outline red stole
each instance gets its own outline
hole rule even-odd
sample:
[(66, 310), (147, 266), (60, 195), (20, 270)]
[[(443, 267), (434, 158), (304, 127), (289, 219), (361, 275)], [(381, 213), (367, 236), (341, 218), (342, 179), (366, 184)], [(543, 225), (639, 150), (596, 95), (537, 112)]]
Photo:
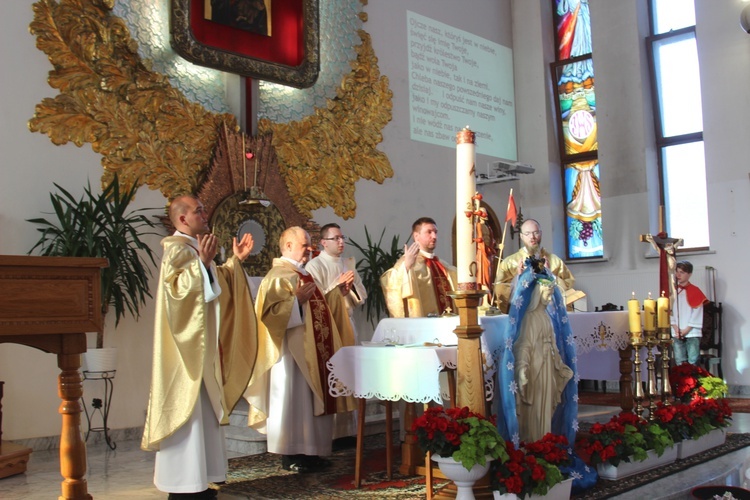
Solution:
[(708, 301), (708, 300), (701, 290), (696, 286), (691, 283), (689, 283), (683, 287), (678, 285), (677, 290), (678, 295), (684, 291), (686, 294), (687, 301), (689, 306), (694, 309), (698, 307)]
[[(334, 329), (329, 308), (324, 296), (317, 286), (309, 301), (310, 309), (312, 316), (312, 324), (318, 371), (317, 375), (324, 394), (324, 414), (336, 414), (336, 399), (328, 392), (328, 378), (329, 372), (327, 363), (334, 354)], [(315, 283), (312, 275), (304, 275), (298, 272), (302, 283)]]
[(442, 314), (449, 308), (455, 311), (451, 298), (447, 294), (452, 291), (450, 282), (448, 278), (448, 274), (445, 268), (436, 256), (429, 258), (424, 258), (430, 273), (438, 307), (438, 315)]

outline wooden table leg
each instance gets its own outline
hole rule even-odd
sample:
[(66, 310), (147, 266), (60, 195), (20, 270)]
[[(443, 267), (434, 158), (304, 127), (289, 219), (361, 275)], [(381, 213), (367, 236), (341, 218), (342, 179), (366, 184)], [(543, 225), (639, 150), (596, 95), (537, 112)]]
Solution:
[(361, 484), (361, 468), (364, 436), (365, 414), (365, 398), (358, 398), (357, 434), (355, 469), (355, 478), (354, 482), (355, 488), (359, 488)]
[(404, 475), (413, 475), (417, 472), (417, 468), (422, 466), (424, 454), (419, 447), (417, 437), (411, 429), (416, 416), (415, 407), (416, 403), (406, 402), (403, 416), (405, 432), (404, 440), (401, 445), (402, 449), (402, 463), (400, 469), (400, 473)]
[(60, 444), (60, 470), (64, 479), (61, 485), (62, 493), (59, 500), (87, 500), (93, 497), (87, 492), (86, 469), (86, 445), (82, 438), (81, 427), (81, 398), (83, 393), (82, 376), (80, 371), (81, 361), (81, 354), (58, 354), (58, 366), (62, 372), (58, 378), (58, 394), (62, 401), (58, 411), (62, 416), (62, 426)]
[(386, 399), (385, 403), (386, 419), (386, 447), (387, 477), (390, 481), (392, 478), (392, 463), (393, 453), (392, 432), (393, 428), (392, 407), (392, 401)]

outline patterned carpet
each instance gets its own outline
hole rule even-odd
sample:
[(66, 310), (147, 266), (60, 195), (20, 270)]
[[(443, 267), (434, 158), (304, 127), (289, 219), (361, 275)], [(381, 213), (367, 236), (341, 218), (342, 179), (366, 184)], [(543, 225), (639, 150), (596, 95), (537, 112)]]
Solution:
[[(334, 452), (331, 458), (333, 466), (324, 472), (309, 474), (299, 474), (282, 470), (279, 456), (267, 453), (231, 459), (227, 483), (221, 486), (220, 491), (236, 495), (245, 495), (253, 500), (278, 499), (325, 499), (348, 498), (409, 499), (424, 499), (426, 492), (424, 476), (405, 476), (398, 473), (398, 469), (401, 462), (401, 451), (398, 445), (398, 433), (394, 433), (394, 462), (392, 480), (387, 480), (386, 473), (385, 433), (366, 437), (363, 456), (362, 475), (362, 484), (359, 489), (354, 489), (355, 448), (348, 448)], [(446, 484), (445, 480), (436, 479), (433, 483), (436, 488)]]
[[(425, 499), (425, 485), (423, 476), (404, 476), (397, 473), (400, 462), (400, 449), (394, 446), (394, 468), (392, 481), (386, 478), (385, 465), (384, 434), (368, 437), (365, 444), (362, 485), (360, 489), (353, 488), (355, 449), (349, 448), (335, 452), (332, 458), (334, 465), (326, 472), (314, 474), (298, 474), (282, 470), (279, 457), (268, 453), (231, 459), (227, 483), (221, 486), (220, 491), (249, 498), (255, 500), (363, 498), (392, 499)], [(594, 488), (571, 498), (588, 500), (610, 498), (653, 481), (750, 445), (750, 434), (727, 434), (726, 444), (659, 468), (616, 481), (600, 480)], [(434, 487), (440, 487), (446, 483), (442, 480), (435, 480)]]

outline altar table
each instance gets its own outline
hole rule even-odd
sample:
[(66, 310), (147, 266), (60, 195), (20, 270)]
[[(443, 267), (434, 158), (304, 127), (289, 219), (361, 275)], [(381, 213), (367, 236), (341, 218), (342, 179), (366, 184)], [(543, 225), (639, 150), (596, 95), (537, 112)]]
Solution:
[[(632, 386), (632, 348), (629, 343), (628, 324), (628, 311), (609, 311), (605, 312), (580, 312), (567, 314), (576, 345), (578, 379), (601, 380), (620, 380), (621, 407), (625, 410), (633, 409)], [(445, 345), (457, 344), (457, 337), (454, 331), (459, 324), (459, 316), (444, 316), (432, 318), (386, 318), (380, 321), (372, 337), (372, 342), (381, 343), (414, 344), (422, 342), (439, 343)], [(501, 354), (507, 343), (506, 331), (509, 315), (479, 316), (480, 324), (484, 330), (481, 340), (486, 375), (493, 375)], [(404, 455), (402, 459), (402, 473), (415, 473), (422, 459), (416, 460)], [(405, 454), (412, 455), (418, 454), (405, 442), (402, 448)], [(647, 375), (644, 365), (641, 378), (646, 381)], [(497, 401), (493, 401), (493, 408), (495, 413)]]
[[(389, 434), (392, 428), (392, 401), (403, 400), (412, 403), (443, 402), (439, 380), (439, 372), (446, 370), (456, 370), (457, 347), (414, 346), (407, 347), (382, 344), (378, 346), (349, 346), (340, 348), (328, 362), (330, 372), (328, 381), (330, 394), (334, 396), (353, 396), (358, 398), (357, 444), (355, 466), (355, 488), (360, 486), (361, 459), (364, 439), (365, 402), (368, 397), (386, 401), (386, 428)], [(408, 464), (420, 457), (414, 435), (408, 435), (404, 448)], [(387, 475), (391, 478), (392, 450), (391, 438), (386, 437)], [(408, 405), (407, 416), (403, 417), (405, 422), (414, 421), (413, 405)], [(419, 461), (424, 462), (423, 454)]]
[[(629, 346), (628, 327), (628, 311), (612, 311), (610, 312), (580, 312), (568, 314), (568, 319), (576, 341), (577, 366), (580, 379), (597, 380), (621, 380), (619, 352)], [(457, 344), (457, 338), (454, 332), (459, 323), (458, 315), (433, 318), (386, 318), (380, 321), (372, 337), (372, 342), (392, 342), (408, 344), (420, 342), (432, 342), (446, 344)], [(479, 321), (484, 331), (482, 335), (482, 348), (494, 358), (493, 367), (499, 359), (498, 354), (505, 346), (505, 332), (509, 318), (508, 314), (496, 316), (480, 316)]]

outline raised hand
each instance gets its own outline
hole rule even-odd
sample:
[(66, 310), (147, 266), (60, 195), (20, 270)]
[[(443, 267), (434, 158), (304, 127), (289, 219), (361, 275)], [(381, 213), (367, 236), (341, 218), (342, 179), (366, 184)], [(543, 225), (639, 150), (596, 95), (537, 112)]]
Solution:
[(350, 270), (341, 274), (337, 279), (337, 286), (340, 288), (342, 295), (348, 294), (351, 289), (354, 279), (354, 272)]
[(304, 284), (301, 280), (298, 282), (298, 286), (295, 295), (298, 301), (301, 305), (306, 303), (310, 299), (314, 292), (316, 288), (315, 283), (309, 282)]
[(218, 241), (215, 235), (209, 233), (205, 234), (198, 234), (197, 237), (199, 248), (199, 258), (207, 269), (210, 268), (211, 263), (216, 255), (218, 247)]
[(411, 269), (416, 261), (418, 255), (420, 250), (418, 242), (414, 242), (410, 245), (406, 244), (404, 247), (404, 258), (405, 256), (404, 264), (407, 270)]
[(245, 233), (239, 243), (237, 241), (237, 237), (233, 238), (233, 253), (240, 261), (244, 261), (250, 254), (254, 245), (254, 242), (251, 233)]

